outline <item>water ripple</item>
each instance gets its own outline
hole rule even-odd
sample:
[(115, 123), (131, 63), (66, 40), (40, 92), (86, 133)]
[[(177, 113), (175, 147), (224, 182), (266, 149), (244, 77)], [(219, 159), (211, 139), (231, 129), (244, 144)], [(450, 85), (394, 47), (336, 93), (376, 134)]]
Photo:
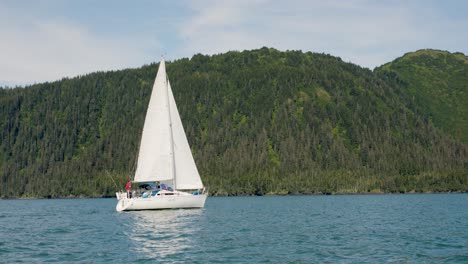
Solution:
[(0, 200), (0, 261), (24, 263), (50, 262), (107, 263), (119, 262), (156, 263), (305, 263), (323, 262), (328, 263), (373, 263), (377, 262), (406, 263), (468, 263), (468, 210), (460, 210), (468, 207), (468, 194), (453, 195), (373, 195), (327, 196), (263, 197), (242, 197), (208, 198), (205, 209), (115, 213), (115, 199), (41, 200)]

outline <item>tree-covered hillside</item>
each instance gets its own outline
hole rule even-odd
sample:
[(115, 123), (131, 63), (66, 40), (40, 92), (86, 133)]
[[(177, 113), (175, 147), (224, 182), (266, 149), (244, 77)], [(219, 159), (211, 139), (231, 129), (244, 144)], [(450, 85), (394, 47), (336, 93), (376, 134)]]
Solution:
[[(428, 191), (468, 191), (467, 160), (468, 146), (436, 129), (430, 120), (407, 104), (406, 83), (402, 85), (382, 75), (343, 61), (336, 57), (308, 52), (293, 51), (281, 52), (274, 49), (263, 48), (258, 50), (234, 52), (211, 56), (199, 55), (167, 63), (167, 71), (183, 123), (202, 178), (212, 194), (225, 195), (253, 194), (391, 192)], [(122, 188), (125, 181), (132, 176), (147, 104), (158, 65), (152, 64), (141, 68), (110, 72), (101, 72), (75, 78), (14, 89), (0, 89), (0, 197), (87, 196), (112, 195), (116, 188), (111, 178)]]
[(375, 70), (385, 78), (392, 81), (396, 86), (400, 86), (406, 97), (406, 103), (410, 109), (431, 120), (435, 126), (442, 129), (456, 138), (461, 139), (464, 143), (468, 143), (468, 57), (461, 53), (452, 53), (444, 51), (432, 50), (419, 50), (419, 51), (408, 53), (390, 63), (384, 65)]

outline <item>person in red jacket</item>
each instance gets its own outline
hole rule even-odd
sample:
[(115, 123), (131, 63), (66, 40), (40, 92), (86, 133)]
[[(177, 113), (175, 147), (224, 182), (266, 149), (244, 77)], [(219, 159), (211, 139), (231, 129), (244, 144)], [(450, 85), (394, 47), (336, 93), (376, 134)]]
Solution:
[(131, 198), (130, 195), (131, 185), (131, 181), (128, 181), (126, 184), (125, 188), (126, 188), (127, 193), (127, 197), (130, 198)]

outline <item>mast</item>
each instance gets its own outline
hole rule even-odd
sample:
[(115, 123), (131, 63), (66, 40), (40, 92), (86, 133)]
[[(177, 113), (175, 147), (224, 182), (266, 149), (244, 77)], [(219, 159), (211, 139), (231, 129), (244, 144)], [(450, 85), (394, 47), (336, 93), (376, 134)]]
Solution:
[(172, 175), (173, 187), (175, 191), (176, 189), (176, 171), (175, 160), (174, 141), (173, 130), (172, 125), (172, 121), (170, 108), (169, 95), (169, 80), (167, 77), (167, 73), (166, 75), (166, 83), (167, 95), (166, 99), (167, 99), (169, 121), (170, 133), (170, 148), (172, 159)]

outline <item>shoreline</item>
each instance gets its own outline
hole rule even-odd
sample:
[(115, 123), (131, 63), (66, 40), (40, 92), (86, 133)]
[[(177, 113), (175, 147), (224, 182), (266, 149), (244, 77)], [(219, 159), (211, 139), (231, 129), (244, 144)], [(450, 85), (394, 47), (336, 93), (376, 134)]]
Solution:
[[(217, 194), (209, 195), (209, 197), (250, 197), (255, 196), (260, 197), (265, 196), (269, 197), (270, 196), (333, 196), (356, 195), (409, 195), (432, 194), (464, 194), (468, 193), (468, 189), (464, 191), (436, 191), (418, 192), (414, 191), (406, 192), (373, 192), (351, 193), (340, 192), (332, 193), (288, 193), (284, 194), (278, 193), (271, 193), (262, 195), (254, 194), (240, 194), (236, 195), (224, 194)], [(61, 199), (111, 199), (116, 197), (114, 196), (66, 196), (62, 197), (0, 197), (0, 200), (38, 200)]]

